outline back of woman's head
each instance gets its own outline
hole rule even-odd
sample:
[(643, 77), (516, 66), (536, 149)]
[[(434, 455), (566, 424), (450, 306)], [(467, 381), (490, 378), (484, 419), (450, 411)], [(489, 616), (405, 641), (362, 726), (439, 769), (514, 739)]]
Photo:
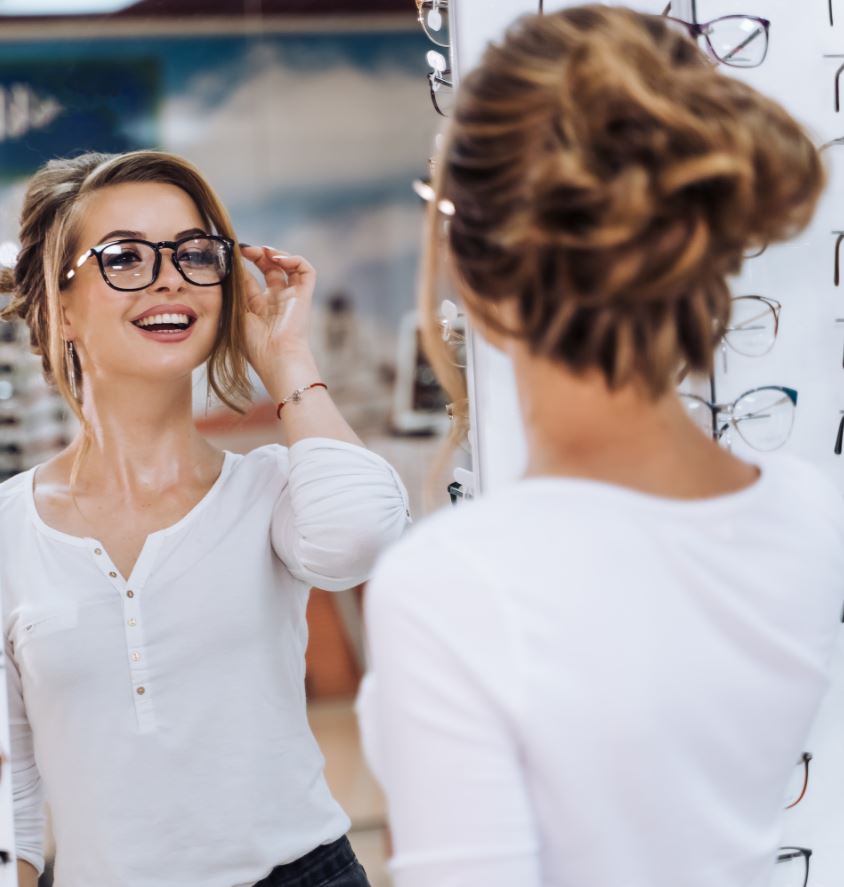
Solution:
[[(575, 373), (599, 371), (612, 389), (636, 382), (656, 397), (670, 388), (680, 367), (710, 372), (715, 341), (729, 318), (728, 276), (738, 271), (746, 250), (792, 236), (810, 220), (824, 179), (817, 151), (799, 125), (778, 104), (713, 67), (686, 35), (665, 19), (618, 8), (585, 6), (519, 20), (461, 83), (445, 146), (436, 168), (428, 250), (436, 255), (436, 208), (445, 199), (454, 203), (447, 236), (452, 267), (472, 311), (491, 327), (500, 327), (495, 304), (515, 299), (519, 328), (510, 331), (525, 340), (534, 354), (547, 356)], [(432, 303), (435, 258), (429, 264), (428, 302)]]
[[(60, 294), (69, 268), (81, 249), (94, 244), (79, 244), (77, 235), (88, 197), (104, 188), (119, 184), (152, 182), (176, 185), (191, 197), (206, 225), (220, 234), (236, 240), (228, 214), (210, 185), (193, 165), (176, 155), (155, 151), (139, 151), (117, 155), (88, 153), (75, 157), (49, 161), (31, 179), (23, 203), (19, 236), (20, 247), (14, 269), (0, 269), (0, 291), (12, 295), (1, 316), (6, 319), (21, 318), (28, 324), (33, 350), (41, 356), (45, 376), (55, 383), (81, 419), (79, 397), (72, 392), (81, 390), (81, 368), (78, 357), (69, 358), (62, 338)], [(251, 390), (242, 340), (242, 317), (245, 307), (243, 272), (237, 261), (230, 276), (223, 284), (223, 309), (219, 328), (208, 366), (209, 385), (224, 402), (237, 409), (248, 398)]]

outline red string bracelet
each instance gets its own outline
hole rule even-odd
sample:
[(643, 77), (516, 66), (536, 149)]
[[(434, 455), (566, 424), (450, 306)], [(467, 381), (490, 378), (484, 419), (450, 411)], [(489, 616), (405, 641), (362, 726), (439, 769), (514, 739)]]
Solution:
[(281, 411), (288, 402), (299, 403), (302, 399), (303, 394), (312, 389), (317, 388), (322, 388), (328, 391), (328, 386), (322, 382), (314, 382), (309, 385), (296, 389), (286, 398), (279, 403), (277, 409), (277, 418), (281, 420)]

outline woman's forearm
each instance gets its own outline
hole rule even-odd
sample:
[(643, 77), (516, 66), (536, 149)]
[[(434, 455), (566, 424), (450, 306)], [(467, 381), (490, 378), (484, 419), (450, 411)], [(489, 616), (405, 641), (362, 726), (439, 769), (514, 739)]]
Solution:
[[(281, 420), (287, 445), (291, 446), (299, 440), (312, 437), (324, 437), (362, 446), (362, 442), (340, 413), (327, 390), (323, 388), (314, 388), (305, 392), (299, 402), (290, 402), (281, 410)], [(279, 356), (273, 367), (261, 373), (262, 379), (270, 395), (277, 404), (291, 395), (293, 391), (322, 380), (311, 351), (304, 349)]]

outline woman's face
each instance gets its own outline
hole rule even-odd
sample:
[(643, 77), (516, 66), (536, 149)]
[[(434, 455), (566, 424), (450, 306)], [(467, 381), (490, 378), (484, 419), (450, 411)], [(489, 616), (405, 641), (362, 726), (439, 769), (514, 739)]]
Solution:
[[(92, 255), (80, 266), (62, 294), (65, 339), (73, 342), (81, 358), (84, 373), (95, 379), (114, 380), (120, 376), (172, 382), (179, 377), (190, 377), (192, 370), (207, 361), (216, 338), (222, 307), (222, 285), (198, 286), (186, 280), (174, 266), (171, 249), (162, 249), (158, 278), (138, 291), (118, 291), (104, 281), (97, 259)], [(90, 196), (74, 250), (74, 259), (90, 248), (120, 239), (135, 238), (154, 242), (178, 240), (188, 235), (208, 233), (195, 204), (188, 194), (174, 185), (150, 182), (117, 184), (100, 190)], [(107, 264), (123, 267), (124, 255), (105, 258)], [(137, 259), (129, 252), (129, 264)]]

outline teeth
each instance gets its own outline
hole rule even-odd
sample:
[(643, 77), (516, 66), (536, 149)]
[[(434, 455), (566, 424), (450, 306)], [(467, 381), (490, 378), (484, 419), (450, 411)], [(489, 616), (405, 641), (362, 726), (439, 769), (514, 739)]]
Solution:
[(139, 326), (145, 327), (154, 325), (167, 324), (177, 324), (188, 325), (190, 322), (190, 317), (185, 314), (169, 314), (161, 314), (152, 316), (148, 316), (135, 322)]

